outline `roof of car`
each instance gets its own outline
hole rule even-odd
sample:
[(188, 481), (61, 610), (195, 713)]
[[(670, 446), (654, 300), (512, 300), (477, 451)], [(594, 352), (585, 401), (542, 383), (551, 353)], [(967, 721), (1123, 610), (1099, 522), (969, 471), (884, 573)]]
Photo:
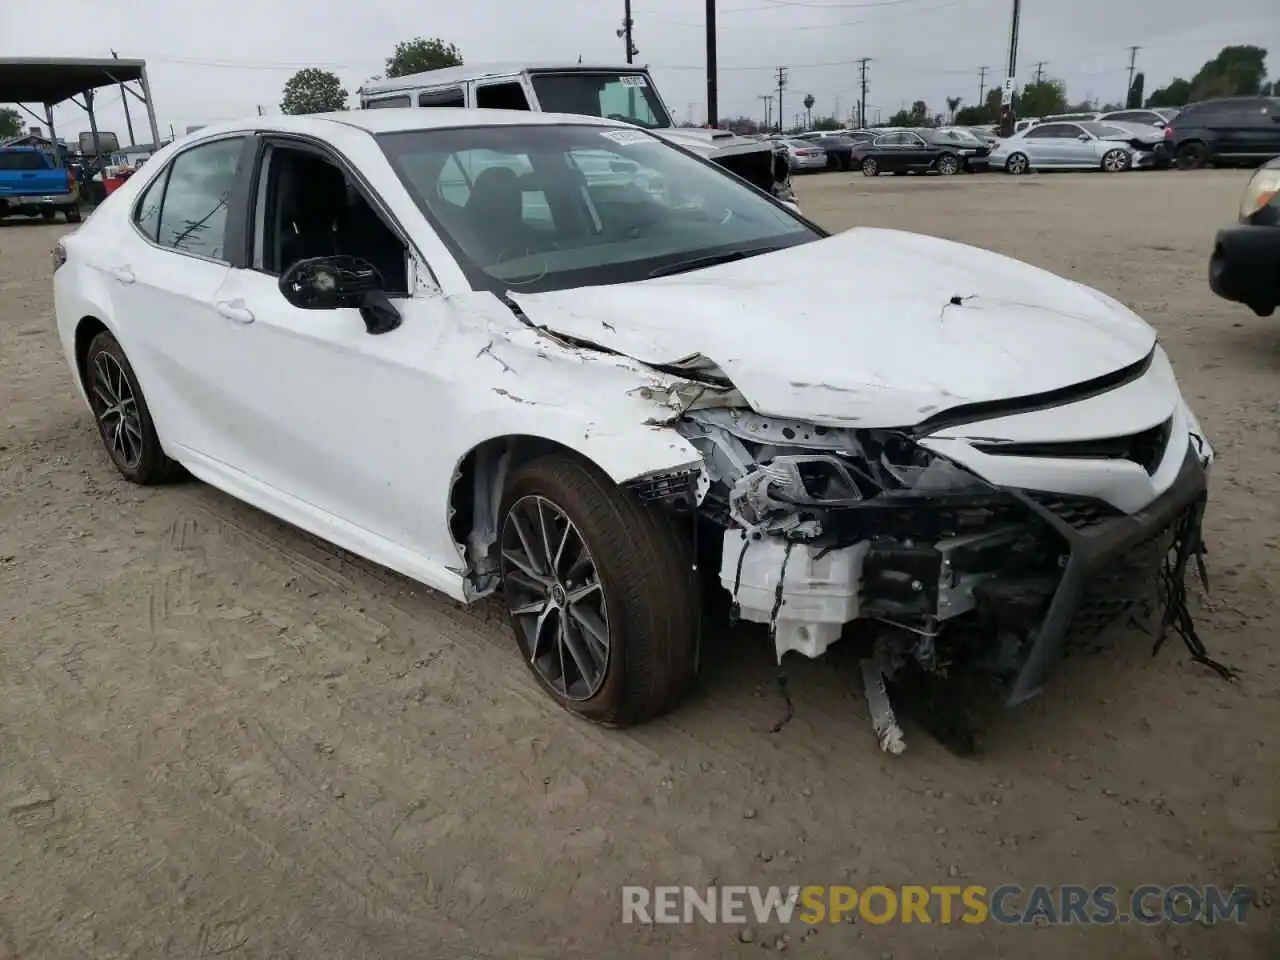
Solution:
[(415, 87), (453, 84), (485, 77), (513, 75), (526, 71), (543, 72), (565, 71), (580, 72), (607, 72), (634, 73), (648, 70), (644, 65), (590, 64), (551, 61), (553, 62), (468, 64), (442, 68), (366, 83), (361, 86), (359, 93), (378, 93)]
[(564, 124), (605, 126), (636, 130), (635, 125), (584, 115), (505, 110), (448, 108), (410, 108), (362, 109), (310, 115), (251, 116), (239, 121), (227, 121), (202, 127), (191, 136), (202, 139), (213, 134), (249, 129), (267, 131), (274, 130), (322, 136), (325, 129), (338, 124), (362, 129), (374, 134), (445, 128), (516, 125), (547, 125)]

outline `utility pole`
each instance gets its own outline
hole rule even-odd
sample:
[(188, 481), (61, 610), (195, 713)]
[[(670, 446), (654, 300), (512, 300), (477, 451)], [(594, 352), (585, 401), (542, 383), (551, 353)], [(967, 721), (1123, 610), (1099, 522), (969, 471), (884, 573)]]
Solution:
[(1130, 54), (1130, 58), (1128, 70), (1128, 84), (1124, 101), (1127, 106), (1129, 93), (1133, 88), (1133, 81), (1135, 72), (1136, 54), (1142, 47), (1134, 45), (1129, 47)]
[(859, 118), (858, 127), (864, 129), (867, 127), (866, 120), (867, 73), (867, 65), (872, 59), (868, 57), (862, 57), (857, 62), (860, 73), (860, 85)]
[(705, 24), (706, 38), (706, 56), (707, 122), (709, 128), (716, 128), (718, 124), (716, 24), (716, 0), (706, 0)]
[(1012, 0), (1012, 12), (1007, 67), (1004, 87), (1002, 91), (1002, 101), (1000, 117), (1000, 136), (1005, 137), (1011, 136), (1015, 121), (1012, 94), (1017, 63), (1017, 49), (1020, 25), (1021, 0)]
[(1047, 61), (1040, 61), (1036, 63), (1035, 80), (1037, 84), (1043, 83), (1043, 68), (1047, 65)]
[(764, 126), (766, 130), (770, 127), (772, 95), (761, 95), (758, 97), (764, 104)]
[(985, 103), (984, 98), (986, 87), (985, 80), (989, 67), (984, 65), (979, 67), (979, 94), (977, 102), (978, 107), (982, 107)]
[(777, 69), (777, 75), (776, 79), (777, 83), (778, 110), (777, 114), (778, 120), (778, 132), (781, 134), (784, 120), (783, 105), (783, 91), (787, 84), (786, 66), (779, 66)]
[(632, 64), (636, 53), (638, 53), (633, 43), (633, 33), (634, 21), (632, 17), (632, 0), (624, 0), (624, 19), (621, 33), (624, 39), (627, 64)]
[[(125, 85), (122, 81), (118, 86), (125, 117), (130, 146), (136, 145), (131, 119), (128, 92)], [(111, 53), (113, 59), (118, 59), (118, 54), (112, 48)]]

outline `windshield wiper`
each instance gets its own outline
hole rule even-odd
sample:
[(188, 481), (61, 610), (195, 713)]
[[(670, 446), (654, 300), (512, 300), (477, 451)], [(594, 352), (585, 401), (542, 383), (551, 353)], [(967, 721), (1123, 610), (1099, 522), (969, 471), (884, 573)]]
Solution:
[(770, 246), (706, 256), (672, 263), (655, 268), (648, 274), (649, 278), (655, 278), (683, 273), (744, 259), (773, 252), (782, 248)]

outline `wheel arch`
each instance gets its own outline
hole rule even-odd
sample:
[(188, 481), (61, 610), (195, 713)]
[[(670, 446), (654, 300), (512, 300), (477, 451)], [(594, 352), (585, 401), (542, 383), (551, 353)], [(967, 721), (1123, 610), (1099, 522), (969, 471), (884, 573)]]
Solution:
[(571, 439), (548, 435), (551, 431), (495, 434), (473, 444), (456, 462), (449, 485), (445, 507), (449, 533), (461, 556), (475, 597), (491, 591), (495, 586), (496, 559), (491, 550), (497, 539), (502, 496), (509, 477), (520, 467), (542, 456), (559, 453), (580, 461), (621, 486), (651, 475), (700, 470), (702, 459), (695, 447), (669, 427), (646, 427), (637, 430)]
[(73, 346), (75, 364), (80, 386), (87, 396), (88, 387), (86, 379), (88, 352), (91, 343), (101, 332), (112, 332), (105, 322), (95, 315), (85, 315), (77, 322), (74, 333)]

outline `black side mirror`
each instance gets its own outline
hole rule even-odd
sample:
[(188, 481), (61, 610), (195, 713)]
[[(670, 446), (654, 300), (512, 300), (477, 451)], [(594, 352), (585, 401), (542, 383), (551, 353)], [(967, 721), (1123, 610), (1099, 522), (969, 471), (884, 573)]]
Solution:
[(384, 291), (384, 281), (378, 270), (371, 264), (359, 258), (347, 256), (306, 258), (291, 265), (280, 278), (279, 289), (288, 302), (299, 309), (320, 310), (348, 308), (359, 309), (369, 334), (383, 334), (395, 329), (401, 324), (399, 312)]

